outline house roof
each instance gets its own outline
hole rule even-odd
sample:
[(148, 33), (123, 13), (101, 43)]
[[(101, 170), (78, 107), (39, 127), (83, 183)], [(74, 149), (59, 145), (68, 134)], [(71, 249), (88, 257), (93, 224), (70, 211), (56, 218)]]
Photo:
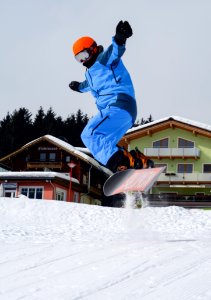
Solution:
[(129, 130), (127, 132), (123, 139), (124, 140), (134, 138), (155, 132), (155, 131), (159, 131), (171, 127), (176, 127), (184, 129), (210, 137), (211, 137), (211, 125), (210, 125), (195, 121), (185, 118), (177, 116), (169, 116), (171, 117), (166, 117), (149, 123), (132, 128)]
[[(47, 180), (47, 179), (49, 180), (57, 178), (65, 180), (70, 181), (70, 177), (69, 174), (65, 173), (52, 172), (34, 171), (26, 171), (16, 172), (11, 171), (7, 172), (0, 172), (0, 179), (5, 179), (3, 180), (12, 179), (38, 179), (43, 180), (43, 179)], [(73, 178), (71, 178), (71, 181), (79, 184), (79, 182), (77, 179)]]
[(75, 149), (82, 152), (83, 153), (88, 154), (86, 155), (92, 156), (92, 155), (89, 149), (84, 147), (75, 147)]
[(14, 156), (30, 147), (35, 144), (39, 143), (41, 141), (47, 141), (69, 153), (78, 157), (82, 160), (93, 166), (103, 172), (107, 175), (109, 176), (113, 173), (108, 169), (106, 168), (101, 165), (94, 159), (85, 153), (79, 150), (75, 147), (68, 143), (60, 139), (50, 135), (45, 135), (30, 142), (26, 144), (16, 151), (0, 159), (0, 163), (13, 156)]

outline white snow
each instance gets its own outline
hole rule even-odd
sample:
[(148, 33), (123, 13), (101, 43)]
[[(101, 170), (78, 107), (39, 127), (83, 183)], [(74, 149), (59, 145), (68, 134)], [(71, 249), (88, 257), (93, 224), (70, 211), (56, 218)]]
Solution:
[(199, 210), (189, 210), (177, 207), (131, 209), (129, 204), (126, 208), (112, 208), (53, 201), (32, 200), (24, 197), (14, 199), (8, 198), (0, 198), (0, 300), (74, 300), (78, 299), (93, 300), (158, 300), (211, 300), (211, 211)]
[[(63, 173), (48, 171), (50, 172), (36, 171), (23, 171), (17, 172), (11, 171), (7, 171), (5, 172), (1, 172), (0, 174), (0, 178), (3, 179), (13, 179), (11, 178), (20, 179), (36, 179), (43, 178), (47, 179), (58, 178), (64, 179), (68, 181), (70, 181), (70, 174), (68, 173)], [(71, 181), (79, 184), (81, 182), (75, 178), (71, 177)]]
[[(45, 172), (41, 171), (22, 171), (18, 172), (12, 171), (11, 171), (0, 172), (2, 173), (0, 175), (1, 179), (16, 178), (22, 179), (26, 178), (35, 179), (43, 178), (50, 179), (58, 177), (59, 178), (64, 179), (69, 181), (70, 180), (70, 176), (69, 173), (63, 173), (48, 171)], [(78, 179), (72, 178), (71, 177), (71, 181), (77, 183), (79, 183)]]

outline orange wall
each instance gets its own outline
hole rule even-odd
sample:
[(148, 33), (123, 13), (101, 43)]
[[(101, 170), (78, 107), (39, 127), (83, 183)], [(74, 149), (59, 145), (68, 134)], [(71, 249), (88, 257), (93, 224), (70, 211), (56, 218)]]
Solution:
[[(49, 200), (53, 200), (56, 199), (56, 188), (59, 188), (64, 190), (65, 192), (66, 190), (66, 201), (71, 201), (69, 200), (74, 198), (73, 197), (74, 192), (75, 191), (71, 190), (71, 194), (69, 196), (69, 188), (52, 182), (40, 181), (33, 181), (33, 182), (29, 180), (25, 181), (20, 181), (15, 180), (11, 181), (8, 181), (8, 183), (17, 183), (17, 187), (16, 192), (17, 190), (17, 197), (19, 194), (20, 185), (22, 187), (31, 187), (38, 186), (43, 187), (44, 191), (43, 195), (43, 199)], [(4, 182), (5, 181), (0, 181), (0, 184)]]
[(28, 181), (21, 181), (16, 183), (19, 185), (17, 189), (19, 193), (19, 187), (22, 186), (42, 186), (44, 189), (43, 199), (50, 200), (54, 200), (56, 197), (55, 193), (56, 191), (56, 187), (59, 188), (64, 189), (67, 193), (67, 198), (68, 196), (68, 190), (67, 188), (57, 184), (51, 183), (53, 182), (38, 181), (34, 182)]

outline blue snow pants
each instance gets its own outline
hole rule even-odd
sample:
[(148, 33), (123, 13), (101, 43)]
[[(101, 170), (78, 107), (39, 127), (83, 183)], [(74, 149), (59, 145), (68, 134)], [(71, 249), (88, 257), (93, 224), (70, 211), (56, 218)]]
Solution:
[(96, 160), (105, 165), (113, 154), (119, 150), (117, 144), (124, 135), (128, 129), (132, 128), (133, 122), (133, 118), (129, 112), (121, 108), (115, 106), (111, 106), (106, 108), (101, 111), (94, 117), (90, 120), (84, 129), (81, 135), (82, 140), (85, 145), (90, 151)]

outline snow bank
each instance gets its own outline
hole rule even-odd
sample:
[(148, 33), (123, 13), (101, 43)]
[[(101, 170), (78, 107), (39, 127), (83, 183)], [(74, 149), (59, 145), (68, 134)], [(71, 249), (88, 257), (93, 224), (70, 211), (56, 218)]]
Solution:
[(141, 300), (152, 300), (156, 299), (169, 300), (211, 300), (211, 230), (210, 211), (196, 210), (189, 210), (178, 207), (157, 208), (147, 207), (141, 209), (121, 208), (110, 208), (54, 201), (31, 200), (25, 197), (14, 199), (0, 197), (0, 300), (7, 300), (80, 300)]
[(106, 241), (113, 240), (117, 238), (125, 239), (134, 237), (142, 239), (153, 238), (180, 239), (178, 238), (193, 239), (198, 238), (211, 230), (211, 221), (209, 212), (200, 210), (189, 210), (179, 207), (169, 207), (157, 208), (147, 207), (143, 209), (132, 209), (114, 208), (94, 206), (89, 205), (45, 200), (33, 200), (26, 197), (21, 197), (16, 199), (8, 198), (0, 198), (0, 218), (1, 222), (0, 233), (0, 238), (4, 240), (16, 241), (19, 240), (46, 241), (69, 240), (73, 241), (102, 240)]
[(46, 200), (45, 201), (28, 199), (27, 196), (15, 199), (9, 198), (1, 198), (0, 203), (0, 217), (1, 221), (0, 236), (1, 239), (12, 240), (54, 241), (59, 240), (79, 240), (83, 241), (93, 239), (99, 239), (110, 240), (114, 234), (122, 231), (121, 211), (116, 209), (93, 206), (82, 204), (69, 203), (56, 201)]

